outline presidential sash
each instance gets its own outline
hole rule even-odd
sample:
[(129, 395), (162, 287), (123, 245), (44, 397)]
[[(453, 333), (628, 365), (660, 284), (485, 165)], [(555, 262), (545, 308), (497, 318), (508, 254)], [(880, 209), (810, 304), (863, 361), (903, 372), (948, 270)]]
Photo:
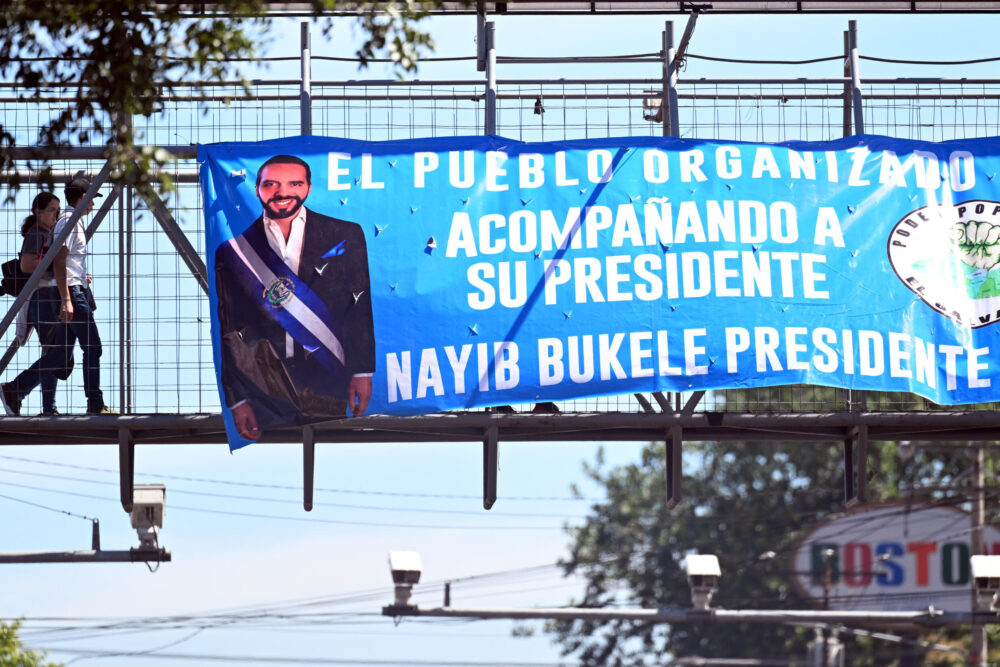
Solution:
[(295, 341), (302, 345), (310, 356), (335, 375), (342, 377), (346, 372), (343, 347), (335, 331), (338, 327), (336, 320), (323, 301), (272, 249), (264, 233), (253, 224), (242, 236), (228, 240), (227, 244), (237, 261), (232, 263), (232, 268), (241, 283), (257, 289), (274, 320), (287, 331)]

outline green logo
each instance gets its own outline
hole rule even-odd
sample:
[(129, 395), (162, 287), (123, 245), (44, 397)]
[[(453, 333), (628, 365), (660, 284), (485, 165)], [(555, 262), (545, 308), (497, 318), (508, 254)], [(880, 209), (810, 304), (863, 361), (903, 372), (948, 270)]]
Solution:
[(987, 326), (1000, 319), (1000, 201), (974, 200), (957, 204), (927, 206), (913, 211), (905, 216), (892, 229), (888, 242), (888, 256), (895, 272), (903, 283), (933, 309), (959, 323), (974, 328)]

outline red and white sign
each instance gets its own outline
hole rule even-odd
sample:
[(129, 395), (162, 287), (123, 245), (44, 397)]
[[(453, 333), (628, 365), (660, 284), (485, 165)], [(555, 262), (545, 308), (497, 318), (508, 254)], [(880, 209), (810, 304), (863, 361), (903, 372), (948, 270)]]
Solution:
[[(794, 554), (792, 567), (796, 584), (805, 595), (833, 610), (899, 611), (925, 609), (929, 606), (948, 611), (968, 611), (971, 607), (971, 581), (969, 561), (971, 554), (971, 522), (969, 514), (949, 506), (899, 503), (862, 508), (820, 523), (801, 540)], [(1000, 530), (993, 526), (984, 526), (984, 553), (1000, 555)]]

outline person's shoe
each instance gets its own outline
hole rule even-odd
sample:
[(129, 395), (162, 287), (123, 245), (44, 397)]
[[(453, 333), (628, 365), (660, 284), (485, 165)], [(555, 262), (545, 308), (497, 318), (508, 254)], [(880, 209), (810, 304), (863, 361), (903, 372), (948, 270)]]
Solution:
[(36, 416), (40, 417), (44, 417), (59, 416), (60, 412), (55, 408), (51, 408), (43, 411)]
[(7, 415), (16, 416), (20, 415), (21, 400), (10, 383), (3, 383), (0, 387), (0, 398), (2, 398), (3, 407)]
[(99, 406), (101, 407), (89, 408), (89, 406), (87, 410), (87, 414), (94, 415), (115, 415), (119, 414), (116, 411), (112, 410), (106, 406)]

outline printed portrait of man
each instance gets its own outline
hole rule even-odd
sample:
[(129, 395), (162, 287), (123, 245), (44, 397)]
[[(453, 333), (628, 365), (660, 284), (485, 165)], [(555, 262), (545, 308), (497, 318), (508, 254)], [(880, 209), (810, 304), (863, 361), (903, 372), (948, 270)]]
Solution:
[(222, 348), (221, 380), (226, 404), (242, 437), (258, 440), (266, 428), (277, 425), (302, 424), (364, 413), (370, 399), (375, 365), (375, 345), (366, 243), (360, 225), (321, 214), (305, 206), (311, 187), (311, 170), (304, 160), (287, 154), (269, 158), (256, 174), (256, 193), (263, 206), (263, 214), (239, 236), (219, 245), (215, 258), (216, 288)]

